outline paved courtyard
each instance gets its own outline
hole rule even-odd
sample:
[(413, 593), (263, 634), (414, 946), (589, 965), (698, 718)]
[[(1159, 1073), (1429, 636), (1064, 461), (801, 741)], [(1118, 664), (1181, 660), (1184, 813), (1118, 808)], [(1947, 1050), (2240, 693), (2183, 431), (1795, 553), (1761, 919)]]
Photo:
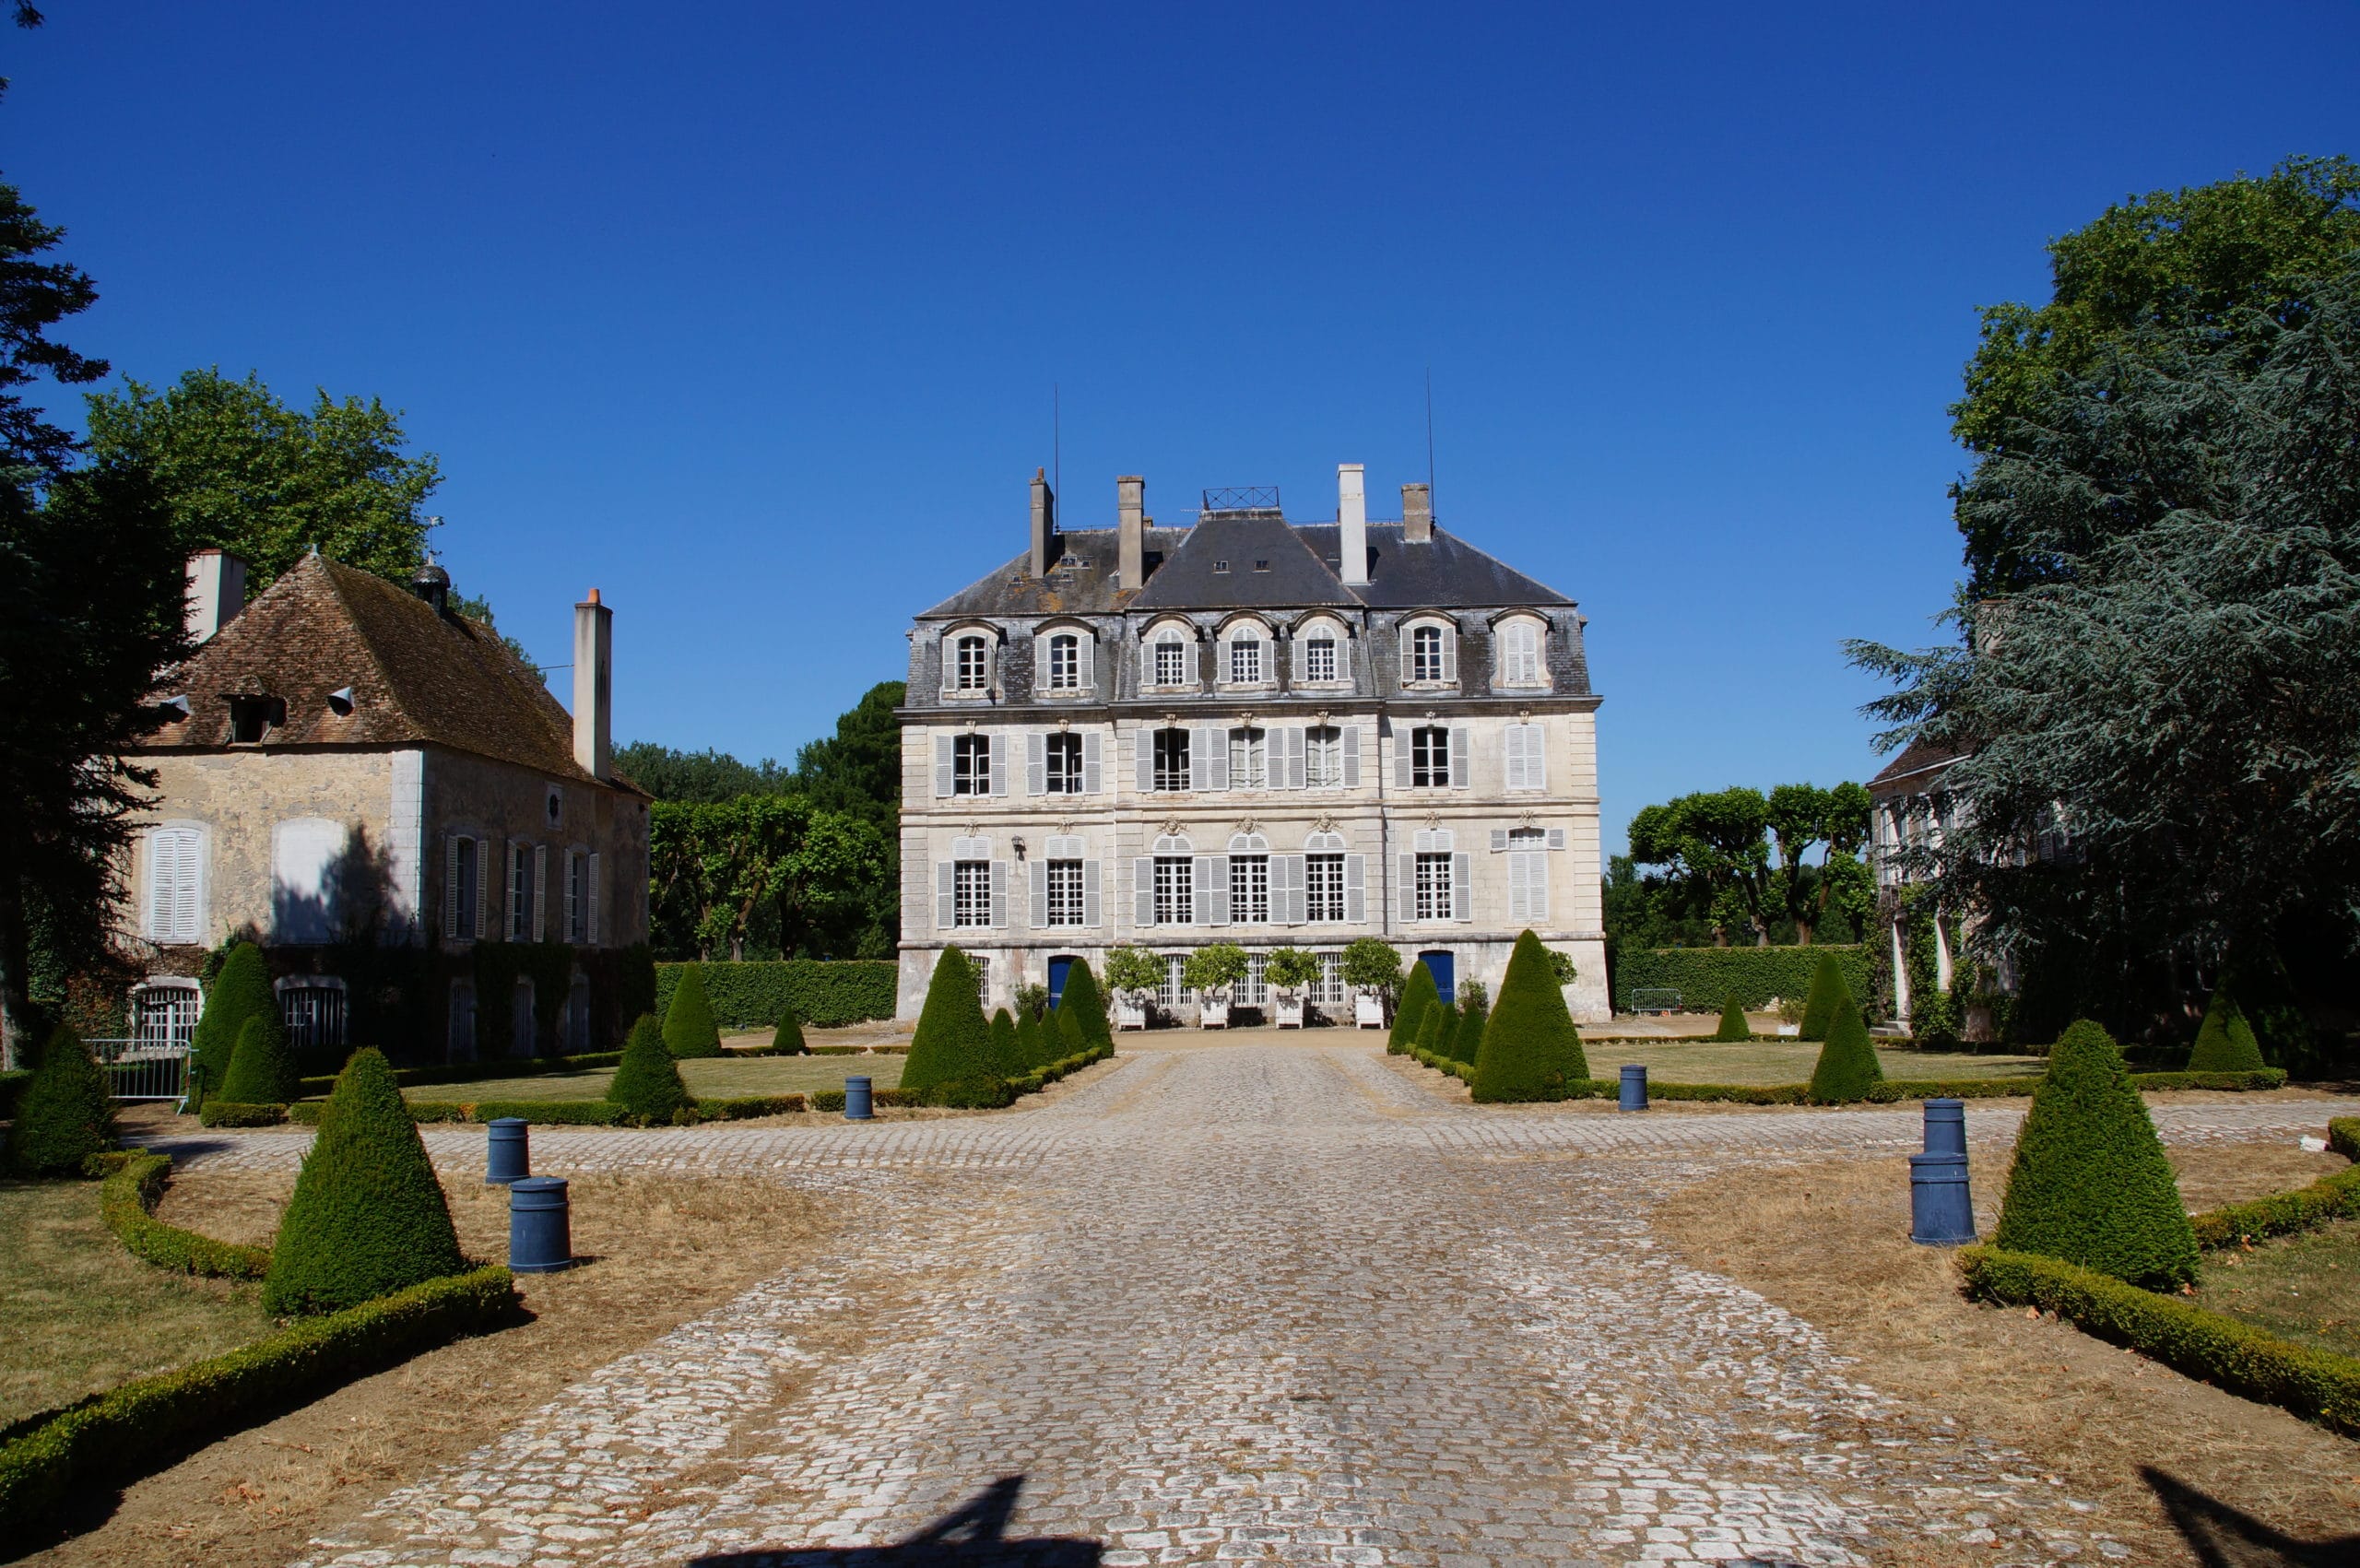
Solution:
[[(1676, 1264), (1649, 1236), (1650, 1204), (1701, 1177), (1850, 1150), (1894, 1160), (1918, 1145), (1917, 1112), (1596, 1114), (1471, 1108), (1425, 1092), (1364, 1043), (1180, 1048), (1128, 1042), (1113, 1071), (1047, 1106), (993, 1116), (808, 1127), (536, 1131), (537, 1170), (647, 1168), (755, 1173), (856, 1197), (868, 1220), (824, 1272), (776, 1278), (596, 1373), (459, 1465), (394, 1493), (303, 1560), (315, 1564), (808, 1564), (938, 1561), (940, 1547), (886, 1544), (982, 1539), (985, 1562), (1132, 1564), (1204, 1561), (1429, 1564), (1904, 1562), (1929, 1535), (1998, 1547), (1993, 1562), (2128, 1558), (2032, 1456), (1999, 1451), (1855, 1382), (1812, 1326), (1727, 1279)], [(2281, 1102), (2165, 1106), (2156, 1121), (2174, 1141), (2292, 1136), (2331, 1108)], [(291, 1165), (308, 1134), (179, 1139), (184, 1161)], [(480, 1130), (427, 1128), (428, 1146), (454, 1176), (481, 1169)], [(1975, 1105), (1972, 1138), (2012, 1138), (2021, 1107)]]

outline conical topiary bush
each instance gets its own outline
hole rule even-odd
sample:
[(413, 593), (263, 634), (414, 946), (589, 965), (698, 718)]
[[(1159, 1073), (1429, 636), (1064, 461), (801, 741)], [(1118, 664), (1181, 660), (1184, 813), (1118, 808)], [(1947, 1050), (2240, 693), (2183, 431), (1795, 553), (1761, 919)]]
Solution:
[(1838, 997), (1848, 995), (1848, 990), (1834, 954), (1823, 953), (1815, 969), (1807, 995), (1804, 1014), (1799, 1029), (1799, 1038), (1809, 1041), (1824, 1040), (1835, 1019)]
[(2186, 1069), (2192, 1072), (2234, 1072), (2260, 1070), (2266, 1066), (2260, 1043), (2226, 983), (2216, 988), (2188, 1061)]
[(628, 1115), (646, 1125), (669, 1124), (690, 1100), (659, 1022), (649, 1013), (637, 1020), (627, 1037), (620, 1063), (604, 1096), (608, 1102), (620, 1106)]
[(266, 1309), (277, 1315), (329, 1313), (349, 1307), (466, 1268), (442, 1191), (389, 1067), (380, 1051), (357, 1050), (336, 1081), (281, 1220), (262, 1293)]
[(1585, 1055), (1547, 949), (1530, 930), (1519, 935), (1481, 1039), (1471, 1088), (1473, 1099), (1480, 1102), (1517, 1102), (1562, 1098), (1568, 1083), (1589, 1076)]
[(1054, 1032), (1048, 1023), (1044, 1025), (1044, 1034), (1054, 1033), (1054, 1040), (1044, 1041), (1044, 1050), (1049, 1059), (1048, 1065), (1085, 1054), (1097, 1047), (1086, 1035), (1085, 1015), (1077, 1009), (1069, 1010), (1061, 1005), (1051, 1015)]
[[(1103, 996), (1087, 961), (1077, 958), (1070, 966), (1055, 1011), (1061, 1015), (1070, 1008), (1075, 1014), (1085, 1045), (1113, 1046), (1113, 1030)], [(1059, 1056), (1070, 1054), (1060, 1051)]]
[(1449, 1008), (1438, 1000), (1426, 1008), (1413, 1043), (1414, 1049), (1439, 1055), (1444, 1043)]
[(1422, 960), (1413, 964), (1403, 985), (1387, 1043), (1387, 1051), (1392, 1054), (1406, 1054), (1417, 1038), (1428, 1008), (1439, 1005), (1438, 989), (1426, 964)]
[(1752, 1027), (1736, 995), (1732, 992), (1726, 999), (1721, 1012), (1717, 1029), (1711, 1038), (1714, 1042), (1746, 1042), (1752, 1039)]
[(1455, 1060), (1471, 1067), (1476, 1062), (1488, 1022), (1488, 1008), (1480, 1001), (1471, 998), (1461, 1013), (1459, 1023), (1451, 1042), (1450, 1054)]
[(261, 949), (254, 943), (241, 941), (230, 949), (204, 996), (200, 1015), (192, 1036), (190, 1067), (192, 1103), (218, 1091), (232, 1062), (239, 1036), (247, 1019), (267, 1014), (276, 1016), (277, 1009)]
[(663, 1037), (673, 1056), (679, 1059), (717, 1057), (723, 1054), (720, 1036), (706, 994), (700, 964), (685, 965), (664, 1019)]
[(263, 1105), (290, 1103), (300, 1096), (300, 1079), (286, 1031), (274, 1010), (247, 1020), (242, 1030), (225, 1079), (216, 1097), (229, 1103)]
[(18, 1099), (9, 1149), (9, 1165), (19, 1173), (37, 1176), (77, 1174), (87, 1158), (113, 1147), (114, 1130), (112, 1104), (105, 1075), (75, 1031), (61, 1025), (51, 1032), (33, 1074)]
[(1851, 1102), (1865, 1099), (1870, 1089), (1882, 1080), (1882, 1067), (1858, 1007), (1847, 992), (1840, 995), (1810, 1083), (1809, 1097), (1813, 1102), (1829, 1104)]
[(783, 1009), (778, 1019), (772, 1046), (773, 1055), (796, 1055), (810, 1054), (804, 1036), (800, 1020), (793, 1007)]
[(1018, 1058), (1027, 1072), (1048, 1066), (1054, 1058), (1052, 1055), (1053, 1032), (1045, 1028), (1029, 1006), (1020, 1009), (1016, 1021), (1016, 1046)]
[(1006, 1008), (996, 1009), (989, 1022), (987, 1032), (987, 1048), (984, 1068), (986, 1077), (1007, 1079), (1020, 1076), (1030, 1068), (1021, 1060), (1014, 1019)]
[(2021, 1131), (1994, 1241), (2001, 1248), (2055, 1256), (2147, 1289), (2166, 1289), (2195, 1280), (2199, 1253), (2174, 1173), (2114, 1039), (2095, 1022), (2081, 1020), (2060, 1033)]
[(922, 1091), (981, 1078), (989, 1049), (988, 1026), (979, 1004), (975, 971), (960, 949), (944, 948), (934, 971), (903, 1068), (902, 1088)]

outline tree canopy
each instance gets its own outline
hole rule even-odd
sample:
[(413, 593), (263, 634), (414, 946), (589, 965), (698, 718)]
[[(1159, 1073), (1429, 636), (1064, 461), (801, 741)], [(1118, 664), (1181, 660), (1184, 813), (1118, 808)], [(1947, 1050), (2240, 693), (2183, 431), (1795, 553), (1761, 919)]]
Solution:
[(93, 304), (99, 296), (91, 278), (69, 264), (41, 259), (65, 237), (63, 229), (42, 222), (15, 185), (0, 181), (0, 466), (17, 472), (17, 482), (30, 483), (65, 469), (77, 444), (70, 433), (48, 422), (42, 411), (27, 402), (21, 389), (44, 377), (67, 385), (95, 382), (110, 372), (108, 361), (84, 356), (48, 336), (48, 329)]
[[(1857, 923), (1872, 902), (1872, 891), (1857, 855), (1867, 838), (1870, 802), (1862, 785), (1848, 782), (1828, 788), (1803, 784), (1779, 785), (1768, 794), (1745, 786), (1693, 794), (1641, 809), (1629, 827), (1631, 856), (1617, 857), (1608, 889), (1610, 932), (1618, 942), (1669, 946), (1707, 933), (1714, 945), (1728, 946), (1734, 932), (1743, 931), (1759, 946), (1787, 937), (1807, 945), (1833, 914)], [(1661, 868), (1641, 878), (1640, 866)]]
[(884, 833), (862, 818), (820, 809), (800, 796), (749, 795), (714, 804), (656, 803), (650, 819), (651, 902), (655, 945), (659, 953), (744, 959), (749, 946), (790, 956), (885, 956), (896, 937), (877, 929), (875, 889), (889, 882), (890, 849)]

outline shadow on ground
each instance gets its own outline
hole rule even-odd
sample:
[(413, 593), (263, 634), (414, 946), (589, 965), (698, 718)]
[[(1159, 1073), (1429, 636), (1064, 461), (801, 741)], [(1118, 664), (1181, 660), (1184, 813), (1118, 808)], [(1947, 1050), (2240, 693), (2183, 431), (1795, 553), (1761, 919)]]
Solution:
[(783, 1549), (695, 1559), (689, 1568), (917, 1568), (949, 1564), (975, 1568), (1097, 1568), (1102, 1551), (1099, 1542), (1073, 1538), (1008, 1539), (1006, 1530), (1025, 1480), (1021, 1475), (1002, 1478), (961, 1508), (903, 1541), (885, 1546), (823, 1549)]
[(2200, 1562), (2210, 1568), (2342, 1568), (2360, 1562), (2360, 1536), (2304, 1541), (2290, 1537), (2153, 1467), (2142, 1468), (2142, 1475)]

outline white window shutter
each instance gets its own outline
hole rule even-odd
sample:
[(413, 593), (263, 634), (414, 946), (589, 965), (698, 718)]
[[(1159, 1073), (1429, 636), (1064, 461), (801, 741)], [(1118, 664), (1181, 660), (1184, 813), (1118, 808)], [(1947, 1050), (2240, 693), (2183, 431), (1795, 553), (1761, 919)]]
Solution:
[(1153, 731), (1143, 725), (1135, 732), (1136, 789), (1142, 794), (1150, 792), (1152, 784)]
[[(1191, 870), (1192, 897), (1191, 918), (1195, 925), (1214, 925), (1213, 901), (1215, 894), (1211, 866), (1212, 857), (1200, 855), (1194, 858)], [(1225, 903), (1227, 890), (1224, 887), (1219, 892)]]
[(1032, 637), (1032, 685), (1036, 694), (1052, 690), (1052, 676), (1050, 637), (1043, 632)]
[(545, 939), (547, 901), (546, 896), (548, 851), (546, 845), (536, 845), (534, 849), (533, 868), (533, 890), (531, 924), (531, 939), (537, 944)]
[(1472, 919), (1471, 857), (1467, 852), (1454, 853), (1451, 858), (1452, 887), (1451, 891), (1452, 919), (1464, 923)]
[(1396, 771), (1396, 788), (1405, 789), (1411, 788), (1414, 731), (1396, 725), (1393, 733)]
[(1412, 854), (1404, 854), (1398, 856), (1399, 874), (1399, 919), (1406, 923), (1417, 919), (1416, 892), (1416, 856)]
[(1526, 857), (1529, 863), (1528, 877), (1528, 895), (1529, 905), (1529, 919), (1545, 923), (1550, 917), (1550, 868), (1545, 854), (1534, 854)]
[(1283, 787), (1291, 789), (1307, 788), (1307, 730), (1302, 726), (1291, 726), (1279, 732), (1283, 741), (1286, 752)]
[(1029, 925), (1035, 930), (1047, 927), (1047, 862), (1037, 856), (1029, 861)]
[(1496, 828), (1490, 831), (1490, 844), (1491, 852), (1495, 854), (1504, 852), (1508, 846), (1508, 830)]
[(460, 902), (460, 845), (462, 841), (459, 835), (448, 835), (446, 839), (445, 875), (442, 898), (443, 911), (443, 934), (446, 939), (458, 940), (462, 937)]
[(1526, 735), (1526, 787), (1544, 791), (1547, 787), (1546, 729), (1539, 725), (1523, 725)]
[(1273, 856), (1272, 867), (1277, 921), (1281, 925), (1297, 925), (1305, 923), (1307, 909), (1307, 891), (1306, 857), (1300, 855)]
[(1082, 752), (1083, 769), (1082, 792), (1093, 796), (1103, 792), (1103, 736), (1093, 728), (1082, 734)]
[(990, 910), (989, 916), (991, 925), (997, 929), (1006, 929), (1009, 925), (1007, 877), (1008, 862), (994, 860), (989, 863)]
[[(1510, 855), (1508, 861), (1508, 914), (1511, 921), (1528, 920), (1528, 865), (1532, 857), (1526, 853), (1518, 852)], [(1495, 832), (1495, 841), (1504, 835)]]
[(1400, 627), (1397, 629), (1399, 657), (1399, 684), (1405, 688), (1410, 687), (1413, 680), (1415, 631), (1413, 628)]
[(561, 872), (564, 892), (561, 922), (560, 927), (561, 940), (572, 941), (578, 929), (581, 912), (579, 902), (580, 890), (576, 878), (573, 874), (577, 857), (574, 852), (568, 851), (562, 863)]
[(1550, 851), (1564, 851), (1566, 847), (1566, 831), (1563, 828), (1552, 828), (1548, 830), (1547, 844)]
[(1005, 796), (1008, 793), (1006, 760), (1009, 748), (1006, 736), (995, 736), (985, 737), (989, 758), (989, 794), (995, 796)]
[(1343, 725), (1340, 730), (1343, 756), (1342, 783), (1346, 788), (1357, 788), (1361, 782), (1362, 727), (1357, 721), (1350, 721)]
[(1085, 690), (1095, 690), (1094, 659), (1095, 639), (1089, 631), (1078, 634), (1078, 676), (1080, 688)]
[(473, 925), (473, 937), (477, 939), (484, 939), (489, 929), (489, 887), (498, 873), (488, 865), (488, 855), (493, 841), (478, 836), (474, 842), (477, 874), (475, 890), (476, 899)]
[(1451, 786), (1455, 788), (1468, 788), (1471, 776), (1471, 729), (1467, 726), (1452, 726), (1449, 731), (1449, 767)]
[(1504, 749), (1504, 787), (1513, 790), (1528, 788), (1528, 727), (1522, 725), (1509, 725), (1505, 729)]
[(599, 913), (600, 909), (601, 855), (594, 851), (587, 857), (585, 893), (587, 904), (584, 930), (587, 944), (595, 948), (600, 941)]
[(1137, 928), (1147, 928), (1155, 925), (1154, 892), (1153, 889), (1154, 861), (1149, 857), (1138, 857), (1133, 860), (1134, 924)]
[(954, 785), (953, 737), (946, 733), (936, 736), (935, 794), (938, 797), (948, 797), (952, 794)]
[(182, 942), (195, 943), (203, 939), (203, 907), (205, 867), (203, 836), (196, 829), (182, 829), (175, 846), (176, 886), (172, 917), (176, 933)]
[(1457, 649), (1458, 636), (1456, 628), (1447, 626), (1443, 629), (1441, 643), (1442, 660), (1442, 678), (1445, 683), (1456, 686), (1458, 678), (1457, 660)]
[(1101, 861), (1086, 860), (1082, 866), (1084, 908), (1083, 913), (1083, 925), (1093, 929), (1103, 925), (1101, 890)]
[(1344, 862), (1346, 916), (1347, 923), (1358, 924), (1365, 922), (1365, 855), (1347, 855)]
[(937, 926), (941, 929), (950, 929), (956, 923), (956, 864), (951, 861), (937, 862), (938, 876)]
[(150, 830), (147, 839), (148, 904), (146, 924), (148, 936), (158, 940), (170, 939), (173, 931), (176, 880), (176, 863), (167, 830)]
[(1026, 763), (1026, 795), (1038, 797), (1045, 794), (1045, 736), (1040, 732), (1028, 732), (1025, 737), (1027, 757)]

